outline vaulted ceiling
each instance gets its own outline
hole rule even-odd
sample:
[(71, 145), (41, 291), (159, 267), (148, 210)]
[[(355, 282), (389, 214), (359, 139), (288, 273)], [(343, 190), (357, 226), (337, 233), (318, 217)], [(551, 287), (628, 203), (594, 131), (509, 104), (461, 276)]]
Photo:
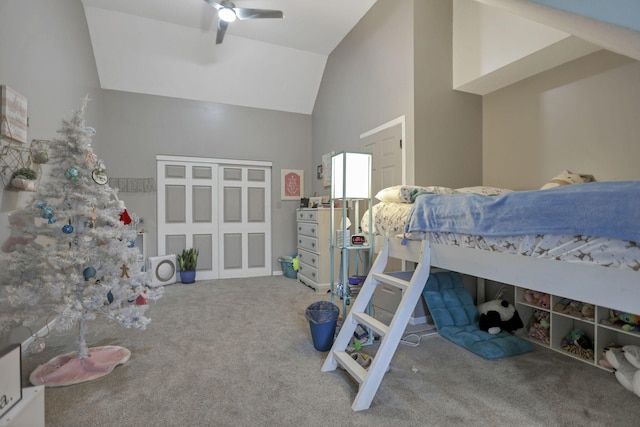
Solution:
[[(216, 45), (217, 11), (204, 0), (82, 0), (87, 20), (101, 87), (107, 89), (173, 97), (307, 114), (312, 112), (328, 56), (376, 2), (376, 0), (234, 0), (236, 7), (283, 10), (285, 19), (239, 20), (229, 24), (223, 43)], [(640, 60), (640, 33), (635, 25), (640, 7), (637, 0), (618, 0), (622, 8), (611, 8), (607, 0), (568, 3), (558, 0), (476, 0), (569, 33), (596, 45)], [(602, 15), (604, 23), (594, 20)]]
[(217, 11), (203, 0), (82, 0), (88, 24), (101, 86), (106, 89), (143, 93), (300, 113), (311, 114), (328, 55), (368, 11), (376, 0), (235, 0), (236, 7), (283, 10), (285, 19), (239, 20), (229, 24), (223, 43), (216, 45)]

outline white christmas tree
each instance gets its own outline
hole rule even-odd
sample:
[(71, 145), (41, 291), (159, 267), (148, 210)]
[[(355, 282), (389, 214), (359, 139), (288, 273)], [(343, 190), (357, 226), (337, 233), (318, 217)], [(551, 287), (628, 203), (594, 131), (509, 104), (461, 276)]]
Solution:
[(80, 382), (109, 373), (115, 365), (126, 362), (131, 352), (121, 347), (107, 348), (89, 348), (85, 340), (86, 322), (101, 317), (128, 327), (144, 329), (150, 321), (144, 314), (148, 307), (147, 300), (154, 301), (162, 295), (162, 288), (149, 289), (145, 285), (142, 256), (135, 246), (136, 231), (133, 226), (124, 224), (121, 218), (126, 212), (117, 197), (117, 191), (108, 186), (105, 166), (91, 148), (91, 137), (96, 131), (85, 125), (84, 115), (89, 98), (85, 98), (69, 120), (64, 120), (60, 133), (64, 137), (53, 141), (49, 146), (50, 174), (42, 181), (28, 206), (11, 214), (11, 236), (2, 249), (11, 253), (4, 255), (0, 276), (0, 331), (22, 324), (32, 329), (53, 318), (52, 328), (65, 331), (77, 324), (79, 328), (77, 351), (57, 358), (38, 368), (31, 376), (31, 383), (53, 386)]

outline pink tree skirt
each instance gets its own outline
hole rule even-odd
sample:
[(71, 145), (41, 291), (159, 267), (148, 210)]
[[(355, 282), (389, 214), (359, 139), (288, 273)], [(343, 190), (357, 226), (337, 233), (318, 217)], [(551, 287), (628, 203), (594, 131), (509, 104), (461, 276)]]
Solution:
[(89, 356), (84, 359), (80, 359), (76, 358), (77, 352), (73, 352), (55, 357), (45, 364), (39, 366), (34, 370), (30, 376), (30, 382), (34, 385), (43, 385), (49, 387), (53, 387), (64, 386), (79, 383), (96, 379), (111, 373), (117, 365), (126, 363), (132, 353), (127, 348), (116, 346), (102, 346), (98, 347), (89, 348)]

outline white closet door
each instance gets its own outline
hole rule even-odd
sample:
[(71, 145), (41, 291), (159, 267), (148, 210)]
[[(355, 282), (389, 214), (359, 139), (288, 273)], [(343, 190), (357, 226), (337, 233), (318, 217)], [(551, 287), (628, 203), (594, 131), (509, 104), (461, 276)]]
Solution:
[(254, 165), (236, 165), (228, 164), (219, 166), (219, 186), (220, 190), (218, 196), (219, 216), (219, 277), (223, 278), (238, 277), (249, 277), (271, 275), (271, 168)]
[(240, 164), (234, 160), (171, 156), (157, 156), (158, 195), (157, 200), (158, 224), (158, 255), (179, 254), (184, 248), (195, 247), (200, 251), (196, 280), (271, 275), (271, 162), (244, 161)]

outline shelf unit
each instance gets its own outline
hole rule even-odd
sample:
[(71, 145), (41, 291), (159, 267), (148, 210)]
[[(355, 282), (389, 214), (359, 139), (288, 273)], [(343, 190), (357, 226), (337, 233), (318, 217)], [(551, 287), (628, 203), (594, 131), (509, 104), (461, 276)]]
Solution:
[[(593, 318), (577, 316), (560, 312), (554, 309), (561, 301), (565, 300), (564, 296), (550, 295), (550, 308), (545, 308), (529, 303), (524, 298), (525, 288), (515, 287), (515, 304), (519, 314), (525, 325), (522, 337), (532, 342), (574, 358), (591, 365), (606, 369), (600, 365), (600, 361), (603, 357), (603, 350), (612, 344), (625, 345), (640, 345), (640, 333), (625, 331), (615, 326), (603, 324), (610, 316), (610, 308), (596, 305)], [(574, 329), (581, 329), (584, 333), (593, 343), (593, 357), (588, 358), (582, 357), (569, 351), (562, 346), (562, 339)], [(529, 320), (536, 310), (548, 317), (549, 325), (549, 343), (540, 340), (529, 336)]]
[[(354, 276), (366, 276), (373, 260), (373, 239), (371, 227), (363, 245), (352, 244), (351, 237), (356, 234), (361, 235), (360, 220), (362, 213), (368, 212), (370, 225), (372, 221), (371, 170), (372, 155), (367, 153), (351, 153), (343, 152), (332, 156), (332, 188), (330, 202), (331, 216), (330, 230), (331, 288), (331, 303), (335, 302), (336, 297), (342, 300), (342, 315), (345, 319), (351, 300), (358, 296), (350, 289), (349, 279)], [(358, 181), (356, 190), (354, 183), (347, 182), (354, 177)], [(370, 330), (370, 341), (373, 337)], [(353, 159), (355, 163), (348, 164)], [(338, 268), (333, 264), (338, 262)], [(350, 220), (349, 213), (353, 213)]]

